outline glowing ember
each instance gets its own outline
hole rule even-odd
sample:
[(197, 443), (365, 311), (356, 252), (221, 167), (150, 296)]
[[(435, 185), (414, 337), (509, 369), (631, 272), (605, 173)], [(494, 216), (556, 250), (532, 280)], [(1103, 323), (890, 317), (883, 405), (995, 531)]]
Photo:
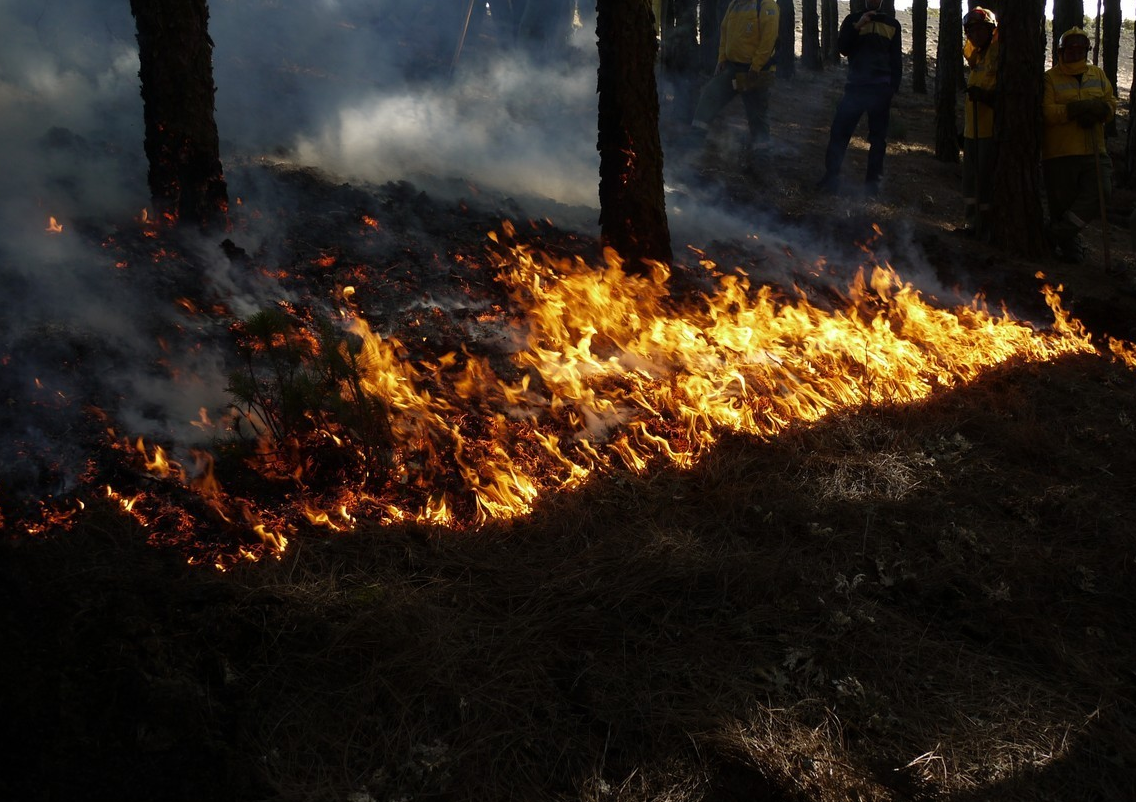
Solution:
[(49, 218), (49, 223), (45, 230), (49, 233), (58, 234), (62, 233), (63, 227), (54, 216)]

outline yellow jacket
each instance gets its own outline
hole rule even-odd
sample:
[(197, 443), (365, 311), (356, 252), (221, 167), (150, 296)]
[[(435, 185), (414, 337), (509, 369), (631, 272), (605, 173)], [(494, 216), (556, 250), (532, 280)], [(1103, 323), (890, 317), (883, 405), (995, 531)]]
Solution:
[[(985, 50), (979, 51), (968, 40), (964, 46), (964, 55), (970, 68), (967, 85), (993, 90), (996, 86), (1000, 51), (996, 30), (994, 37)], [(993, 136), (994, 128), (994, 110), (992, 106), (967, 99), (965, 105), (963, 136), (967, 138), (989, 138)], [(977, 137), (976, 134), (974, 113), (977, 107)]]
[(779, 7), (776, 0), (732, 0), (721, 23), (718, 62), (750, 63), (752, 71), (775, 70), (774, 56), (777, 44), (779, 21)]
[(1103, 70), (1082, 60), (1072, 64), (1060, 62), (1045, 73), (1043, 105), (1044, 130), (1042, 152), (1042, 160), (1073, 155), (1092, 155), (1094, 132), (1098, 151), (1107, 155), (1102, 123), (1098, 123), (1092, 128), (1084, 128), (1068, 117), (1066, 105), (1071, 101), (1098, 98), (1105, 98), (1111, 110), (1109, 120), (1116, 114), (1117, 102), (1112, 86)]

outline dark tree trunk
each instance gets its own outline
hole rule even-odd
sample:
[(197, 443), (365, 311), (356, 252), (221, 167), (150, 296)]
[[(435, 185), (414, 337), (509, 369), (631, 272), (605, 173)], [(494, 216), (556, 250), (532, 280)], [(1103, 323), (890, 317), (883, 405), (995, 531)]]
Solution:
[(777, 0), (780, 11), (778, 40), (776, 53), (777, 71), (777, 77), (784, 79), (792, 78), (795, 74), (796, 57), (795, 52), (795, 42), (796, 34), (795, 13), (793, 0)]
[(1084, 9), (1083, 0), (1053, 0), (1052, 46), (1051, 51), (1052, 62), (1057, 63), (1057, 47), (1061, 34), (1070, 28), (1083, 26), (1084, 20)]
[(660, 24), (662, 53), (660, 58), (662, 74), (669, 80), (674, 96), (673, 118), (689, 125), (692, 118), (700, 87), (699, 72), (697, 0), (666, 0), (662, 3), (663, 15)]
[(597, 30), (599, 54), (598, 82), (599, 104), (597, 147), (600, 153), (600, 221), (602, 243), (614, 249), (625, 261), (628, 272), (648, 272), (644, 259), (667, 263), (673, 259), (665, 207), (663, 176), (663, 156), (658, 127), (658, 100), (654, 69), (657, 46), (650, 0), (597, 0)]
[(911, 40), (912, 70), (912, 87), (914, 92), (921, 94), (927, 94), (927, 74), (928, 70), (927, 53), (927, 40), (928, 6), (927, 0), (914, 0), (912, 6), (912, 25)]
[(145, 137), (144, 146), (149, 165), (148, 182), (156, 213), (166, 219), (208, 227), (223, 225), (229, 202), (219, 154), (219, 140), (214, 113), (215, 89), (212, 70), (212, 42), (208, 33), (208, 0), (131, 0), (131, 10), (136, 22), (140, 61), (141, 92), (144, 104)]
[[(1118, 82), (1118, 68), (1120, 41), (1120, 34), (1122, 22), (1120, 0), (1104, 0), (1101, 23), (1102, 27), (1102, 44), (1100, 56), (1102, 61), (1102, 67), (1113, 86), (1114, 92), (1119, 93)], [(1105, 125), (1105, 136), (1115, 136), (1117, 132), (1117, 123), (1115, 117)]]
[(999, 19), (999, 36), (1004, 53), (1014, 53), (1014, 58), (1001, 59), (998, 81), (1000, 89), (996, 108), (998, 157), (994, 173), (992, 228), (994, 239), (1010, 252), (1027, 257), (1040, 257), (1048, 254), (1041, 197), (1042, 190), (1039, 169), (1043, 128), (1041, 113), (1045, 59), (1044, 49), (1045, 35), (1044, 0), (1015, 0)]
[(802, 64), (806, 69), (815, 70), (821, 70), (823, 65), (819, 37), (819, 18), (817, 4), (817, 0), (802, 0)]
[(937, 53), (935, 123), (936, 134), (935, 145), (935, 155), (937, 159), (949, 162), (957, 162), (959, 158), (957, 119), (957, 105), (958, 89), (963, 76), (962, 65), (962, 12), (961, 0), (941, 0), (939, 36)]
[(839, 64), (840, 60), (838, 45), (838, 32), (841, 21), (839, 13), (837, 0), (821, 0), (821, 49), (824, 62), (832, 64)]
[(728, 0), (700, 0), (700, 70), (704, 73), (708, 74), (712, 73), (716, 66), (720, 39), (720, 28), (723, 15), (728, 4)]

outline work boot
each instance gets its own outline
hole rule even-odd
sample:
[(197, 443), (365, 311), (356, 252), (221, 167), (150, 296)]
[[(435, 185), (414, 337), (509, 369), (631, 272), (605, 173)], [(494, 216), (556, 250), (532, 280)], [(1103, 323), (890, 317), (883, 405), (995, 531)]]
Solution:
[(816, 185), (817, 191), (823, 194), (827, 194), (834, 195), (839, 194), (840, 188), (840, 177), (837, 175), (826, 173)]

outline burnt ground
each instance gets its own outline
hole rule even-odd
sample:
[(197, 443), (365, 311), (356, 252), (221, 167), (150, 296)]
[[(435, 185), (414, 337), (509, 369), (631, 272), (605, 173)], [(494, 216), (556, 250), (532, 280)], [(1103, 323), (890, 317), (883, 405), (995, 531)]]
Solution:
[[(1132, 370), (1090, 354), (1041, 364), (1010, 364), (919, 404), (862, 408), (769, 438), (729, 437), (695, 467), (603, 476), (572, 493), (542, 500), (527, 518), (461, 533), (426, 526), (360, 524), (350, 533), (299, 532), (281, 559), (238, 565), (225, 573), (187, 565), (183, 548), (151, 545), (155, 533), (95, 494), (70, 528), (30, 539), (10, 516), (0, 557), (1, 687), (0, 797), (12, 800), (708, 800), (1123, 800), (1136, 798), (1136, 635), (1130, 624), (1136, 609), (1136, 421)], [(797, 119), (790, 104), (775, 106), (776, 151), (759, 176), (732, 168), (726, 141), (683, 190), (727, 197), (793, 229), (857, 245), (876, 222), (895, 267), (929, 268), (946, 303), (981, 292), (1028, 315), (1040, 313), (1038, 271), (1063, 284), (1069, 304), (1096, 334), (1132, 337), (1134, 303), (1121, 278), (1104, 272), (1097, 247), (1085, 267), (1030, 261), (950, 234), (960, 208), (958, 166), (936, 163), (927, 153), (928, 99), (900, 95), (886, 187), (879, 200), (813, 194), (828, 119)], [(264, 167), (290, 200), (274, 213), (295, 222), (271, 254), (230, 250), (228, 259), (279, 262), (294, 289), (321, 295), (351, 282), (372, 306), (442, 292), (501, 305), (483, 257), (485, 231), (516, 212), (506, 200), (479, 210), (433, 197), (409, 185), (354, 187), (309, 172)], [(172, 271), (153, 290), (166, 302), (191, 294), (205, 308), (224, 303), (231, 289)], [(551, 222), (522, 225), (523, 234), (557, 252), (589, 254), (592, 245)], [(443, 347), (459, 344), (466, 329), (443, 317), (431, 323)], [(796, 85), (836, 97), (837, 80), (801, 74)], [(127, 257), (145, 263), (150, 245), (124, 234), (117, 241)], [(774, 245), (746, 267), (757, 274), (785, 258)], [(1127, 234), (1112, 231), (1112, 258), (1128, 266)], [(724, 241), (708, 249), (721, 259), (744, 252)], [(366, 215), (382, 223), (380, 242), (360, 222)], [(1122, 217), (1132, 197), (1120, 190), (1113, 205)], [(854, 148), (847, 169), (854, 176), (863, 153)], [(187, 250), (175, 267), (195, 266)]]

